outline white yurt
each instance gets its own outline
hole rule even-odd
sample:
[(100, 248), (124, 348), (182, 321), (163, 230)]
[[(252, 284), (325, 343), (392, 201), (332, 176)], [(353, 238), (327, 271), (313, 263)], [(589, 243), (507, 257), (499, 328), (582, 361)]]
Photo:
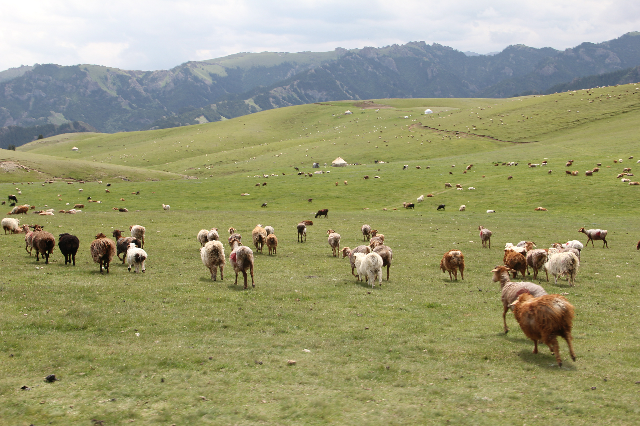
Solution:
[(347, 166), (347, 162), (343, 159), (340, 157), (338, 157), (332, 162), (332, 166), (337, 167), (342, 167)]

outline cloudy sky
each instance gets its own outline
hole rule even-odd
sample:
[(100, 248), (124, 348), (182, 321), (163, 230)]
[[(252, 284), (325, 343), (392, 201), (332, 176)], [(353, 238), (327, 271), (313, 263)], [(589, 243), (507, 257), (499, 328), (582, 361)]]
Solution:
[(446, 45), (462, 51), (485, 53), (500, 51), (512, 44), (563, 49), (575, 46), (585, 41), (600, 42), (616, 38), (629, 31), (640, 31), (640, 2), (633, 0), (539, 0), (535, 1), (505, 0), (480, 1), (476, 0), (277, 0), (111, 0), (107, 1), (79, 0), (19, 0), (3, 2), (0, 18), (0, 71), (23, 65), (54, 63), (63, 65), (96, 64), (131, 70), (151, 70), (168, 69), (190, 60), (206, 60), (240, 52), (275, 52), (330, 51), (337, 47), (348, 48), (379, 47), (416, 41)]

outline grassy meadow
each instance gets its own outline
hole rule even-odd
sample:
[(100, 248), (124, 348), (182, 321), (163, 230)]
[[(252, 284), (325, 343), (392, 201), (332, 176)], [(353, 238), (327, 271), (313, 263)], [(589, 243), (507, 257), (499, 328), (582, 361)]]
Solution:
[[(24, 235), (1, 235), (0, 331), (0, 425), (77, 424), (536, 424), (635, 424), (640, 413), (640, 339), (638, 257), (640, 186), (630, 186), (615, 177), (627, 166), (637, 173), (640, 91), (631, 85), (535, 97), (504, 99), (402, 99), (325, 103), (273, 110), (223, 122), (149, 132), (63, 135), (0, 153), (0, 195), (16, 194), (21, 203), (57, 210), (54, 216), (22, 215), (21, 223), (38, 223), (55, 235), (67, 231), (80, 237), (76, 266), (66, 265), (57, 247), (48, 266), (24, 251)], [(491, 282), (491, 269), (502, 261), (504, 243), (531, 239), (540, 248), (573, 239), (586, 240), (579, 227), (608, 229), (609, 248), (584, 247), (575, 288), (562, 279), (539, 282), (550, 293), (563, 293), (576, 309), (573, 333), (577, 362), (570, 359), (565, 341), (560, 338), (561, 369), (545, 345), (533, 356), (533, 346), (508, 313), (509, 334), (503, 334), (499, 284)], [(243, 290), (228, 262), (222, 280), (213, 282), (200, 259), (196, 234), (201, 228), (237, 229), (251, 248), (251, 231), (256, 224), (272, 225), (279, 240), (277, 256), (254, 252), (256, 288)], [(383, 233), (394, 254), (390, 280), (372, 288), (351, 276), (348, 260), (332, 257), (325, 233), (329, 227), (342, 235), (341, 247), (362, 245), (360, 226), (366, 222)], [(131, 274), (115, 257), (109, 274), (100, 274), (88, 251), (95, 234), (127, 229), (135, 223), (146, 226), (147, 273)], [(452, 281), (438, 267), (443, 253), (454, 248), (464, 251), (466, 266), (464, 280)], [(295, 226), (301, 219), (313, 219), (306, 243), (297, 243)], [(491, 249), (482, 249), (478, 234), (479, 224), (493, 230)], [(410, 211), (401, 207), (421, 195), (434, 194)], [(324, 167), (339, 155), (352, 165), (342, 168)], [(82, 212), (74, 215), (56, 213), (83, 202)], [(320, 208), (329, 208), (328, 219), (312, 217)], [(307, 177), (294, 170), (331, 172)], [(603, 165), (591, 178), (584, 175), (599, 162)], [(445, 188), (444, 183), (461, 184), (464, 190)], [(564, 170), (580, 170), (579, 176), (567, 176)], [(526, 167), (547, 159), (546, 167)], [(128, 213), (115, 212), (112, 207), (127, 207)], [(51, 373), (60, 380), (43, 381)]]

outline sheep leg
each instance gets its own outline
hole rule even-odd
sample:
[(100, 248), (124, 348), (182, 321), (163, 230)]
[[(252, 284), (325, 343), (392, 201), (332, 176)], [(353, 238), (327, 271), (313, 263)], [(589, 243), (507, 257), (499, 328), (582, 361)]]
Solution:
[(506, 322), (506, 315), (509, 308), (509, 306), (507, 305), (505, 305), (503, 311), (503, 317), (504, 329), (504, 333), (507, 334), (509, 330), (509, 329)]
[(534, 339), (534, 349), (532, 353), (535, 354), (539, 353), (538, 352), (538, 341)]
[(220, 269), (221, 281), (223, 281), (223, 265), (220, 265)]
[(389, 281), (389, 273), (390, 265), (387, 265), (387, 281)]
[(576, 357), (573, 349), (572, 342), (572, 336), (570, 330), (569, 332), (565, 332), (565, 336), (563, 336), (567, 343), (569, 348), (570, 355), (572, 359), (575, 363), (576, 359)]
[(252, 288), (255, 288), (254, 278), (253, 263), (250, 267), (250, 273), (252, 280)]
[(562, 361), (559, 354), (559, 345), (556, 336), (550, 337), (548, 335), (544, 341), (550, 349), (553, 354), (554, 354), (559, 367), (563, 366), (562, 365)]
[(463, 273), (464, 268), (460, 268), (461, 280), (464, 280)]
[(603, 239), (603, 248), (606, 246), (608, 249), (608, 244), (606, 240), (607, 239)]

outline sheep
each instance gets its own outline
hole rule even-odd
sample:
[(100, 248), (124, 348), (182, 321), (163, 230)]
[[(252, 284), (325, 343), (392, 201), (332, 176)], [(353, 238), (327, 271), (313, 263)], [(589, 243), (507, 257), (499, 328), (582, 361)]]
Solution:
[(424, 200), (424, 195), (422, 195), (418, 197), (417, 200), (419, 202), (423, 202)]
[(361, 231), (363, 235), (363, 241), (365, 240), (369, 241), (371, 238), (371, 229), (370, 225), (366, 224), (365, 224), (361, 226)]
[(162, 204), (163, 210), (167, 211), (170, 210), (170, 205)]
[(266, 242), (267, 248), (268, 246), (269, 255), (273, 254), (275, 255), (277, 251), (278, 240), (274, 233), (270, 233), (272, 234), (267, 235)]
[(202, 262), (210, 271), (212, 280), (216, 282), (217, 269), (220, 269), (221, 280), (223, 280), (223, 269), (226, 262), (223, 244), (220, 241), (214, 240), (206, 243), (204, 247), (201, 247), (200, 251)]
[(575, 280), (580, 263), (578, 258), (573, 252), (561, 252), (559, 253), (549, 254), (547, 262), (544, 265), (545, 270), (553, 275), (555, 284), (557, 285), (557, 279), (558, 275), (567, 275), (570, 286), (574, 286)]
[(247, 274), (246, 270), (250, 268), (250, 273), (252, 281), (252, 287), (255, 288), (254, 275), (254, 259), (252, 250), (248, 247), (242, 245), (238, 239), (232, 238), (230, 242), (232, 250), (230, 257), (230, 262), (236, 274), (234, 285), (237, 285), (238, 273), (242, 272), (244, 279), (244, 289), (247, 289)]
[(382, 267), (387, 267), (387, 281), (389, 281), (389, 271), (393, 255), (392, 250), (388, 246), (384, 245), (377, 245), (372, 251), (379, 254), (383, 261)]
[(268, 236), (275, 233), (274, 228), (271, 226), (265, 226), (264, 228), (267, 234), (267, 236)]
[(208, 234), (210, 232), (206, 229), (202, 229), (198, 232), (197, 237), (197, 239), (200, 243), (202, 248), (208, 241)]
[(445, 204), (441, 204), (437, 206), (437, 211), (441, 210), (445, 210)]
[(259, 224), (252, 230), (252, 237), (253, 243), (257, 251), (262, 252), (263, 247), (266, 242), (267, 233), (263, 227)]
[[(127, 258), (127, 250), (129, 250), (129, 244), (134, 243), (138, 247), (142, 247), (142, 244), (139, 239), (132, 237), (123, 237), (122, 232), (118, 229), (113, 229), (113, 236), (116, 240), (116, 254), (119, 260), (123, 260), (122, 261), (123, 266)], [(120, 257), (120, 253), (122, 253), (122, 257)]]
[(39, 254), (45, 259), (45, 264), (48, 264), (49, 256), (53, 251), (55, 247), (55, 240), (54, 236), (50, 233), (45, 231), (39, 231), (34, 234), (32, 244), (36, 251), (36, 260), (39, 261)]
[(105, 236), (102, 232), (95, 236), (96, 239), (91, 243), (90, 249), (92, 257), (95, 263), (99, 263), (101, 275), (103, 272), (103, 267), (109, 274), (109, 265), (116, 252), (116, 244)]
[(451, 188), (452, 186), (452, 184), (450, 183), (445, 183), (444, 186), (445, 184), (445, 188)]
[(22, 205), (20, 206), (16, 206), (11, 210), (12, 211), (7, 213), (8, 215), (23, 214), (27, 214), (30, 207), (29, 205)]
[(19, 220), (18, 219), (10, 218), (3, 218), (1, 222), (3, 228), (6, 236), (6, 234), (8, 230), (10, 234), (16, 234), (22, 232), (20, 231)]
[(79, 239), (74, 235), (67, 233), (59, 234), (58, 246), (61, 252), (65, 258), (65, 266), (68, 263), (72, 263), (75, 267), (75, 256), (78, 250), (79, 246)]
[(144, 240), (145, 232), (146, 230), (144, 226), (138, 225), (132, 225), (131, 227), (130, 225), (131, 236), (140, 240), (141, 244), (140, 248), (144, 247), (145, 238)]
[[(349, 257), (350, 264), (351, 268), (351, 272), (353, 276), (358, 276), (354, 273), (355, 267), (355, 254), (360, 253), (368, 254), (372, 252), (372, 249), (367, 245), (360, 245), (353, 249), (353, 250), (348, 247), (344, 247), (342, 251), (344, 257), (342, 258)], [(358, 278), (359, 280), (359, 275)]]
[(505, 249), (505, 254), (503, 260), (504, 265), (510, 268), (513, 274), (513, 278), (517, 278), (517, 273), (520, 272), (524, 278), (525, 277), (527, 265), (526, 257), (521, 253), (509, 249)]
[(466, 205), (462, 205), (459, 207), (459, 211), (465, 211), (466, 209)]
[(360, 253), (355, 253), (355, 264), (358, 276), (367, 277), (368, 281), (372, 288), (374, 287), (375, 279), (378, 278), (379, 286), (381, 286), (382, 280), (382, 270), (383, 260), (379, 254), (373, 252), (368, 254)]
[(538, 341), (544, 342), (554, 354), (559, 367), (563, 365), (560, 357), (557, 336), (563, 337), (567, 343), (571, 358), (575, 362), (576, 358), (572, 344), (572, 323), (574, 316), (574, 308), (565, 297), (555, 294), (536, 297), (527, 292), (523, 292), (513, 304), (514, 316), (518, 322), (524, 334), (534, 342), (534, 354), (538, 354)]
[(212, 241), (218, 241), (219, 239), (218, 228), (212, 228), (209, 232), (208, 230), (207, 238), (207, 242)]
[(512, 271), (506, 266), (502, 265), (500, 266), (496, 266), (491, 272), (493, 273), (492, 280), (494, 282), (500, 282), (501, 290), (501, 298), (503, 305), (503, 314), (504, 334), (508, 333), (509, 329), (506, 322), (506, 315), (511, 305), (519, 296), (518, 292), (524, 289), (528, 290), (533, 295), (537, 297), (547, 294), (545, 290), (539, 285), (529, 282), (511, 282), (509, 274)]
[(415, 204), (413, 203), (403, 202), (403, 207), (406, 209), (413, 209), (415, 208)]
[(444, 254), (441, 260), (440, 265), (440, 269), (444, 272), (449, 272), (451, 282), (453, 280), (452, 275), (453, 271), (453, 276), (457, 281), (457, 270), (460, 270), (461, 279), (464, 280), (463, 272), (465, 267), (464, 262), (464, 257), (463, 253), (459, 250), (450, 250)]
[[(303, 223), (305, 222), (301, 222), (297, 224), (298, 242), (303, 242), (306, 241), (306, 225)], [(304, 236), (304, 241), (302, 239)]]
[(8, 201), (11, 202), (18, 203), (17, 197), (14, 195), (8, 195)]
[(385, 236), (383, 234), (379, 234), (377, 230), (372, 230), (372, 236), (369, 242), (369, 247), (370, 247), (372, 251), (376, 246), (381, 245), (383, 245)]
[(135, 243), (131, 242), (129, 247), (127, 251), (126, 258), (128, 266), (128, 271), (131, 272), (132, 266), (135, 266), (135, 273), (140, 272), (140, 267), (143, 274), (145, 271), (145, 261), (148, 257), (146, 252), (142, 248), (138, 248)]
[[(544, 249), (535, 249), (527, 252), (526, 255), (527, 270), (530, 266), (533, 271), (533, 278), (537, 280), (538, 271), (544, 268), (544, 263), (546, 263), (548, 255), (548, 251)], [(547, 277), (548, 282), (548, 272), (545, 270)]]
[(492, 235), (492, 233), (489, 229), (485, 228), (481, 225), (478, 228), (480, 232), (479, 235), (481, 239), (482, 245), (483, 248), (487, 248), (487, 244), (488, 244), (488, 248), (490, 248), (490, 239)]
[(579, 231), (587, 235), (588, 239), (585, 245), (588, 245), (588, 242), (591, 241), (594, 247), (594, 240), (603, 240), (603, 248), (606, 246), (608, 249), (608, 244), (606, 240), (608, 230), (594, 229), (590, 229), (585, 231), (585, 227), (579, 229)]
[(486, 213), (496, 213), (496, 211), (491, 209), (489, 210), (487, 210)]
[(315, 216), (315, 218), (318, 218), (320, 216), (325, 216), (323, 217), (328, 218), (328, 209), (322, 209), (318, 210)]
[(332, 229), (327, 230), (328, 238), (328, 242), (332, 249), (333, 257), (336, 257), (340, 249), (339, 250), (341, 236)]
[(546, 208), (542, 207), (537, 207), (533, 210), (536, 211), (549, 211)]
[(584, 247), (582, 243), (580, 241), (576, 240), (571, 240), (561, 246), (564, 248), (573, 248), (579, 251), (580, 252), (583, 248)]

